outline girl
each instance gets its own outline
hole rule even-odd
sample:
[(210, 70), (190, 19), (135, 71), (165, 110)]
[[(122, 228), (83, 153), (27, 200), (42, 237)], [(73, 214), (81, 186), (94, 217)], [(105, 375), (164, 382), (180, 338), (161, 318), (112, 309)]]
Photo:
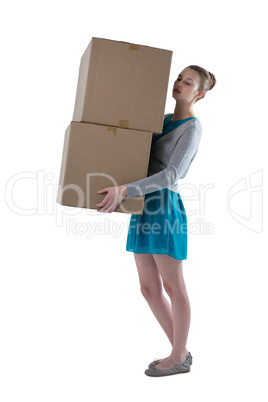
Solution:
[[(183, 203), (178, 190), (178, 180), (185, 177), (190, 166), (197, 152), (203, 128), (194, 113), (193, 107), (196, 101), (204, 98), (206, 92), (212, 89), (216, 83), (216, 79), (214, 75), (203, 68), (195, 65), (190, 65), (179, 74), (173, 86), (173, 97), (176, 102), (174, 113), (164, 116), (163, 130), (161, 134), (153, 134), (148, 173), (148, 177), (134, 182), (118, 186), (101, 189), (98, 193), (107, 192), (106, 197), (97, 206), (103, 207), (98, 212), (113, 212), (124, 197), (130, 197), (145, 194), (143, 215), (131, 215), (126, 247), (127, 251), (133, 252), (138, 272), (142, 295), (144, 296), (156, 318), (166, 334), (172, 346), (171, 355), (162, 359), (155, 359), (144, 372), (148, 376), (161, 376), (189, 372), (192, 361), (192, 354), (186, 349), (186, 345), (190, 323), (190, 305), (183, 276), (183, 267), (182, 263), (187, 257), (187, 219)], [(163, 294), (162, 283), (171, 301), (171, 306)]]

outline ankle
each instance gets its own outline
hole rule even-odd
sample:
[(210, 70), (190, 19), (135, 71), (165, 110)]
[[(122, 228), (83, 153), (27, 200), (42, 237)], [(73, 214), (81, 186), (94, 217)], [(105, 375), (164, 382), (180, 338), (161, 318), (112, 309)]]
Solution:
[(184, 350), (179, 350), (173, 349), (171, 353), (171, 356), (185, 360), (187, 356), (188, 352), (189, 351), (185, 348)]

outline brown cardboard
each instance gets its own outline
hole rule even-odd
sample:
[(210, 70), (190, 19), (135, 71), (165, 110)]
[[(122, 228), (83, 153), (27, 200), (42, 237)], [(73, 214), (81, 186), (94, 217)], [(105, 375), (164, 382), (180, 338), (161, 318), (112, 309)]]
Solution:
[(172, 51), (146, 46), (98, 38), (93, 38), (81, 58), (73, 117), (72, 121), (89, 122), (158, 133), (162, 132), (163, 119), (171, 64)]
[[(107, 193), (99, 194), (96, 192), (104, 187), (117, 186), (138, 180), (147, 177), (152, 137), (152, 132), (147, 132), (95, 124), (71, 121), (65, 132), (65, 136), (64, 143), (57, 198), (57, 202), (62, 205), (94, 209), (101, 209), (95, 205), (102, 201)], [(144, 196), (124, 198), (114, 212), (132, 213), (139, 214), (143, 214)]]

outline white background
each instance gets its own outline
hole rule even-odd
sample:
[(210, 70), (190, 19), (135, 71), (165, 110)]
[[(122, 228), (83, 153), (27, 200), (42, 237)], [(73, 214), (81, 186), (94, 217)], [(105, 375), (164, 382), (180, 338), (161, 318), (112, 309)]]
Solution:
[[(113, 398), (118, 401), (172, 400), (205, 401), (267, 400), (267, 357), (267, 224), (264, 211), (267, 164), (267, 24), (264, 1), (228, 1), (217, 3), (208, 0), (187, 2), (171, 1), (160, 2), (136, 1), (130, 4), (124, 1), (38, 1), (8, 2), (1, 11), (1, 183), (6, 195), (2, 197), (2, 255), (0, 290), (1, 401), (102, 401)], [(189, 64), (197, 64), (214, 73), (217, 80), (216, 87), (195, 105), (195, 113), (204, 128), (198, 153), (187, 176), (181, 181), (183, 198), (190, 226), (188, 258), (184, 263), (184, 274), (191, 305), (192, 317), (187, 347), (193, 355), (191, 373), (158, 378), (147, 377), (143, 372), (153, 359), (167, 357), (170, 352), (170, 344), (140, 292), (137, 272), (133, 254), (125, 251), (129, 214), (98, 214), (93, 210), (74, 209), (57, 205), (56, 198), (65, 130), (72, 119), (80, 59), (92, 36), (129, 42), (172, 50), (173, 58), (165, 112), (173, 112), (175, 104), (170, 91), (178, 73)], [(198, 199), (189, 198), (187, 187), (198, 190)], [(209, 186), (204, 198), (200, 196), (202, 186)], [(99, 224), (90, 231), (88, 225)]]

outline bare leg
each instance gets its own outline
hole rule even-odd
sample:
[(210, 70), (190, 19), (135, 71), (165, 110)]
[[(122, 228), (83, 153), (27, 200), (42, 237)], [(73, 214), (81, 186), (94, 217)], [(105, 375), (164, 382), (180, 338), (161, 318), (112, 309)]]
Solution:
[(162, 283), (160, 275), (156, 264), (151, 254), (142, 254), (134, 253), (134, 256), (137, 267), (142, 295), (144, 296), (156, 318), (166, 334), (172, 346), (173, 343), (173, 331), (172, 312), (171, 307), (168, 301), (165, 297), (163, 293)]
[(187, 352), (186, 345), (189, 330), (191, 313), (189, 301), (183, 276), (183, 270), (182, 261), (175, 259), (169, 255), (153, 254), (153, 257), (163, 281), (164, 287), (171, 300), (171, 304), (173, 321), (173, 345), (171, 353), (167, 358), (161, 360), (161, 361), (156, 367), (160, 369), (170, 368), (176, 364), (179, 364), (186, 359)]

